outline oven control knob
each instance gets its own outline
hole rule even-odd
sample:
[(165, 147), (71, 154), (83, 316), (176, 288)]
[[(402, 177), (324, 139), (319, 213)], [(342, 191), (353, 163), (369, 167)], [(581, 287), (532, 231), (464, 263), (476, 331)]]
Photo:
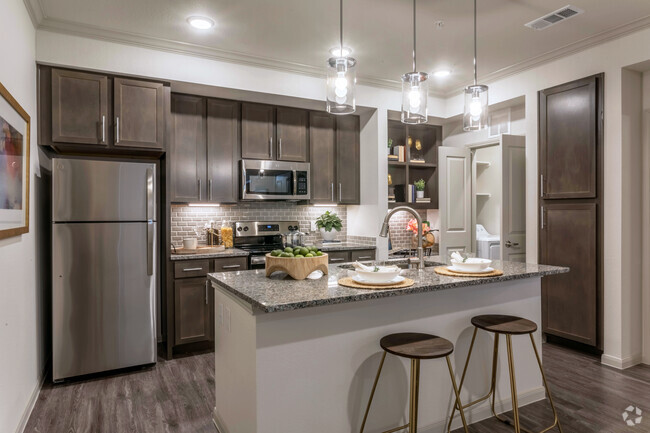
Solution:
[(242, 227), (238, 227), (237, 230), (237, 231), (241, 232), (242, 231)]
[(245, 232), (249, 230), (249, 227), (247, 226), (245, 227), (244, 228), (243, 230), (245, 231)]

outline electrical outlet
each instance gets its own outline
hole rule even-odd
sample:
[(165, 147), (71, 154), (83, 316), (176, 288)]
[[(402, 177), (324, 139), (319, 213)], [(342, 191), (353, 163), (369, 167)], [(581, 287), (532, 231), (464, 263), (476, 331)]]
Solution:
[(228, 332), (232, 331), (231, 330), (231, 312), (229, 308), (227, 307), (225, 307), (224, 312), (224, 318), (225, 330)]
[(224, 324), (224, 307), (222, 303), (220, 303), (218, 307), (218, 324), (221, 326), (225, 325)]

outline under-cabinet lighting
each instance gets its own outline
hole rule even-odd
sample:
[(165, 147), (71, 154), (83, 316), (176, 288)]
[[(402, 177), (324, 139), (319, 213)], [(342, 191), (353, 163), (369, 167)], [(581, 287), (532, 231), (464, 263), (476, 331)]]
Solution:
[(219, 207), (220, 205), (221, 204), (209, 203), (189, 203), (188, 206), (193, 207)]
[(317, 207), (336, 207), (339, 205), (337, 204), (315, 204), (312, 206)]

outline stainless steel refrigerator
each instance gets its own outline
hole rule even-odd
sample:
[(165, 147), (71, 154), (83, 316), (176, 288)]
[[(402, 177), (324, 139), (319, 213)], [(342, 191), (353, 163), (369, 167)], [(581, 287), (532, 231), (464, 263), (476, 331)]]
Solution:
[(156, 362), (156, 295), (159, 282), (157, 275), (158, 248), (157, 244), (155, 163), (63, 159), (55, 158), (52, 162), (52, 261), (53, 380), (57, 381), (76, 376)]

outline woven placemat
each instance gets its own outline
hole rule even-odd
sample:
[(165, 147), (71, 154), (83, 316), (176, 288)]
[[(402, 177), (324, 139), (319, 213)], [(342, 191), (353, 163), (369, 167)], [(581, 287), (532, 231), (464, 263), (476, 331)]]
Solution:
[(338, 284), (344, 286), (353, 288), (366, 289), (371, 289), (375, 290), (388, 289), (405, 288), (410, 286), (414, 284), (414, 280), (409, 278), (405, 278), (402, 282), (394, 285), (384, 286), (386, 285), (377, 286), (362, 284), (355, 281), (351, 277), (346, 277), (338, 280)]
[(445, 266), (434, 267), (434, 271), (438, 274), (447, 276), (458, 277), (494, 277), (503, 275), (503, 270), (494, 270), (489, 272), (483, 273), (467, 273), (452, 271)]

